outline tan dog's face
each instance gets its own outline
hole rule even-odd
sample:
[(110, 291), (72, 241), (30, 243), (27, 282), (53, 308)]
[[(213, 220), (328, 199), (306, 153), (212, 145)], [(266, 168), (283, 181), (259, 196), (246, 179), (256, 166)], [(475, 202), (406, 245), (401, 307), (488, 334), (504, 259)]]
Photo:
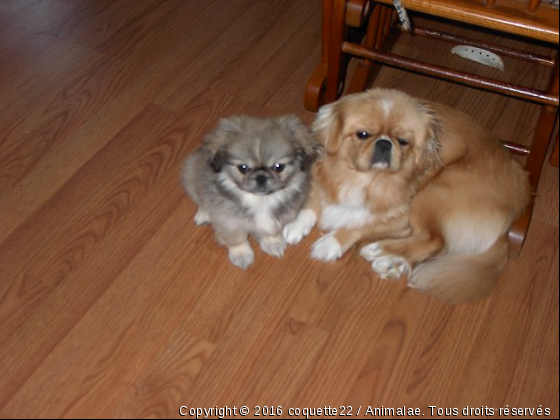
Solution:
[(437, 121), (428, 106), (398, 91), (375, 89), (364, 93), (346, 96), (337, 102), (321, 108), (313, 127), (315, 132), (326, 148), (327, 154), (345, 160), (355, 170), (361, 172), (378, 171), (413, 174), (424, 171), (438, 158)]

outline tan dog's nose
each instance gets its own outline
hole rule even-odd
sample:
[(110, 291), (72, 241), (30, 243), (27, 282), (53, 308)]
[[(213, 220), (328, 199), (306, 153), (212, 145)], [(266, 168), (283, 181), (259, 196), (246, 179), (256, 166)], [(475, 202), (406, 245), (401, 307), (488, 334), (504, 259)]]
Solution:
[(374, 147), (373, 165), (385, 165), (390, 166), (391, 162), (391, 158), (393, 145), (391, 141), (383, 138), (377, 140)]

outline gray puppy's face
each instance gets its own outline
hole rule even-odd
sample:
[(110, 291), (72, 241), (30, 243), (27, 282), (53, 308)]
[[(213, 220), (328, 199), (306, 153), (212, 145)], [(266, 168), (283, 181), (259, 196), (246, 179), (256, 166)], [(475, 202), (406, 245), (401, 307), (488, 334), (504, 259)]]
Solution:
[(298, 172), (296, 152), (290, 143), (284, 138), (283, 133), (273, 130), (267, 133), (250, 133), (256, 137), (249, 139), (244, 139), (242, 134), (228, 149), (228, 159), (224, 171), (237, 185), (241, 189), (247, 192), (266, 195), (284, 188), (297, 170)]
[(214, 171), (228, 177), (240, 190), (250, 193), (262, 195), (267, 195), (283, 189), (289, 185), (297, 174), (305, 170), (316, 157), (310, 156), (318, 150), (307, 128), (295, 117), (283, 117), (275, 119), (263, 119), (244, 117), (235, 117), (223, 121), (218, 128), (223, 140), (210, 161)]

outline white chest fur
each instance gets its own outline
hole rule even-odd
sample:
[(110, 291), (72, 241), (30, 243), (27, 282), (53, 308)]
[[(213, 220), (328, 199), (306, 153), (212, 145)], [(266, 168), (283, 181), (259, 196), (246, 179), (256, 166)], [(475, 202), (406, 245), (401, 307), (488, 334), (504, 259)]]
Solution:
[(331, 231), (343, 228), (352, 229), (360, 228), (373, 222), (373, 217), (369, 209), (365, 204), (364, 187), (361, 183), (342, 189), (339, 195), (339, 203), (324, 203), (319, 227), (323, 230), (329, 230)]
[(286, 201), (286, 196), (290, 190), (288, 189), (279, 191), (269, 195), (262, 195), (250, 193), (239, 189), (228, 176), (222, 175), (219, 180), (225, 186), (227, 190), (233, 192), (239, 200), (242, 207), (245, 211), (253, 220), (248, 222), (246, 228), (258, 236), (264, 235), (275, 236), (280, 233), (282, 227), (279, 220), (275, 216), (276, 211), (282, 203)]
[(247, 209), (254, 219), (254, 227), (257, 234), (277, 235), (280, 231), (281, 228), (280, 223), (274, 215), (274, 213), (280, 204), (281, 198), (278, 194), (274, 194), (267, 196), (261, 196), (254, 194), (246, 193), (242, 193), (241, 198), (243, 206)]

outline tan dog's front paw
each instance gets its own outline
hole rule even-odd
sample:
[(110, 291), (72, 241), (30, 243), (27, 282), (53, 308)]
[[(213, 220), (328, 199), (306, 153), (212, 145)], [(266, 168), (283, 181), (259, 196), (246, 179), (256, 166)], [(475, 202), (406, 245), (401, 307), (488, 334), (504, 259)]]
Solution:
[(375, 260), (383, 255), (383, 251), (380, 245), (376, 242), (370, 244), (363, 247), (360, 252), (360, 255), (368, 261), (370, 262), (374, 262)]
[(396, 256), (382, 256), (377, 258), (373, 261), (372, 266), (373, 270), (382, 278), (387, 279), (396, 279), (400, 278), (405, 275), (409, 276), (411, 270), (410, 265), (407, 260), (402, 257)]
[(333, 233), (324, 236), (320, 239), (313, 245), (312, 252), (312, 258), (322, 261), (327, 262), (331, 262), (336, 260), (343, 255), (343, 249), (341, 245), (335, 237)]
[(288, 244), (294, 245), (298, 243), (306, 236), (310, 233), (315, 224), (317, 220), (317, 216), (313, 210), (307, 209), (303, 209), (299, 214), (295, 220), (284, 227), (283, 236), (285, 240)]

